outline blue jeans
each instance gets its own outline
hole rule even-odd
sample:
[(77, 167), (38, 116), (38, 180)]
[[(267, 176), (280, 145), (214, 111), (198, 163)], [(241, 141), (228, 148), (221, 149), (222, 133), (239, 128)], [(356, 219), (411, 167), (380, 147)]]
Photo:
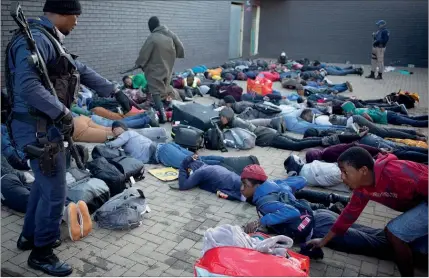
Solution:
[[(383, 229), (376, 229), (357, 224), (353, 224), (347, 231), (345, 234), (336, 236), (326, 245), (328, 247), (341, 252), (370, 256), (374, 256), (380, 258), (389, 258), (392, 253)], [(319, 209), (314, 211), (315, 226), (314, 226), (312, 238), (323, 238), (329, 231), (338, 218), (337, 214), (331, 211), (323, 209)]]
[(340, 84), (335, 84), (331, 86), (328, 87), (332, 90), (334, 90), (340, 93), (348, 90), (347, 84), (346, 83), (342, 83)]
[(388, 223), (387, 228), (391, 233), (403, 241), (409, 243), (414, 251), (424, 254), (428, 254), (428, 205), (425, 201), (419, 205), (405, 212), (399, 216), (393, 219)]
[(398, 125), (409, 125), (415, 127), (428, 127), (428, 115), (418, 116), (412, 116), (402, 115), (395, 112), (389, 111), (387, 111), (387, 120), (389, 124)]
[(348, 74), (357, 74), (358, 72), (357, 70), (350, 67), (344, 68), (333, 66), (329, 66), (324, 69), (327, 71), (328, 75), (339, 76), (344, 76)]
[[(186, 149), (175, 143), (167, 143), (163, 144), (160, 144), (157, 151), (157, 161), (167, 167), (172, 167), (178, 169), (180, 169), (182, 161), (187, 157), (194, 153)], [(220, 156), (200, 156), (200, 160), (209, 165), (218, 165), (224, 161), (224, 157)]]
[[(141, 113), (133, 116), (123, 118), (123, 119), (119, 121), (122, 122), (129, 128), (131, 128), (138, 129), (146, 127), (144, 126), (150, 123), (150, 119), (145, 113)], [(114, 120), (107, 119), (97, 115), (91, 115), (91, 119), (97, 124), (107, 127), (111, 127)]]

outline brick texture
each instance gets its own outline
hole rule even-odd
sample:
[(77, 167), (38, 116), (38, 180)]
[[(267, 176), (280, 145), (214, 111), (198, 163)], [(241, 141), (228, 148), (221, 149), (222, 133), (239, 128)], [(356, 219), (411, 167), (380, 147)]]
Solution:
[(372, 32), (376, 31), (375, 21), (382, 19), (386, 20), (391, 34), (390, 40), (385, 53), (385, 65), (390, 64), (404, 66), (411, 64), (422, 67), (428, 67), (428, 1), (420, 0), (376, 1), (317, 1), (313, 0), (303, 1), (293, 1), (263, 0), (261, 4), (261, 17), (259, 41), (259, 54), (264, 57), (277, 57), (283, 49), (291, 57), (299, 59), (304, 57), (332, 62), (343, 63), (348, 60), (352, 63), (369, 64), (371, 58)]
[[(178, 59), (175, 66), (175, 70), (182, 70), (200, 64), (211, 66), (224, 62), (228, 57), (230, 1), (130, 1), (81, 1), (84, 13), (79, 17), (77, 26), (65, 41), (65, 46), (73, 53), (79, 56), (80, 60), (107, 78), (118, 80), (122, 77), (119, 72), (133, 66), (139, 51), (149, 33), (147, 22), (151, 16), (158, 16), (161, 22), (178, 35), (185, 47), (185, 59)], [(10, 0), (1, 1), (2, 15), (1, 23), (2, 31), (2, 50), (1, 69), (3, 82), (4, 64), (3, 60), (6, 47), (12, 35), (9, 31), (14, 30), (18, 27), (10, 16)], [(20, 1), (27, 18), (43, 15), (44, 0)]]

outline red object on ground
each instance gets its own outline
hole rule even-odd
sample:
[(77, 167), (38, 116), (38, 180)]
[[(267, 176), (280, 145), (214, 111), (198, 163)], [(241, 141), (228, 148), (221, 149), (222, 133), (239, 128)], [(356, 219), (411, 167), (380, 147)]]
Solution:
[(276, 72), (271, 72), (266, 71), (258, 73), (261, 74), (266, 78), (273, 82), (280, 81), (280, 74)]
[(219, 275), (238, 277), (261, 277), (265, 276), (272, 277), (308, 277), (309, 263), (308, 257), (288, 251), (291, 256), (301, 261), (301, 268), (297, 268), (291, 261), (286, 258), (262, 253), (256, 250), (229, 246), (212, 248), (206, 252), (202, 258), (197, 261), (194, 267), (194, 275), (197, 277)]
[(247, 81), (247, 93), (249, 93), (253, 92), (258, 94), (264, 96), (268, 94), (271, 94), (273, 90), (272, 87), (272, 81), (266, 78), (261, 76), (257, 76), (255, 80), (249, 79)]

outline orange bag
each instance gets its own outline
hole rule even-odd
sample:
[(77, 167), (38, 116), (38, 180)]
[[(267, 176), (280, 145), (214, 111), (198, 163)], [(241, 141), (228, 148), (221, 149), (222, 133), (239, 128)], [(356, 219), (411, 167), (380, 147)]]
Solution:
[(210, 249), (206, 252), (202, 258), (197, 261), (194, 267), (194, 273), (195, 277), (219, 276), (248, 277), (268, 277), (309, 277), (309, 261), (308, 257), (304, 256), (288, 251), (291, 256), (301, 261), (308, 261), (303, 265), (308, 265), (308, 269), (299, 268), (287, 258), (262, 253), (256, 250), (238, 247), (228, 246), (223, 246)]
[(268, 94), (271, 94), (273, 90), (272, 87), (272, 81), (266, 78), (261, 76), (257, 76), (255, 80), (248, 79), (247, 82), (247, 93), (255, 93), (264, 96)]

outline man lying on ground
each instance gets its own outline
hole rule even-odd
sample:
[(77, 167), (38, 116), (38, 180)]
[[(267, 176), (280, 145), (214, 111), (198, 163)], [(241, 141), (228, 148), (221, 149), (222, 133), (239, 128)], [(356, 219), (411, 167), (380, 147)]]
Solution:
[(402, 115), (392, 111), (381, 108), (376, 107), (372, 108), (356, 108), (353, 104), (348, 106), (345, 102), (342, 106), (345, 113), (348, 113), (352, 115), (360, 115), (372, 122), (382, 124), (405, 125), (409, 125), (415, 127), (428, 127), (429, 123), (427, 114), (419, 116), (412, 116)]
[(306, 152), (306, 162), (310, 163), (315, 160), (319, 160), (327, 162), (336, 162), (341, 154), (349, 148), (357, 146), (365, 149), (374, 157), (381, 153), (388, 154), (386, 153), (391, 153), (398, 157), (401, 160), (407, 160), (422, 163), (428, 163), (428, 149), (418, 147), (406, 146), (384, 139), (372, 134), (368, 134), (361, 139), (359, 141), (347, 144), (340, 144), (328, 147), (324, 149), (311, 149)]
[(228, 95), (224, 97), (223, 101), (220, 101), (220, 104), (225, 103), (225, 106), (232, 108), (235, 113), (239, 115), (236, 116), (245, 120), (260, 119), (270, 119), (275, 118), (280, 116), (281, 109), (273, 104), (259, 103), (256, 104), (252, 102), (246, 101), (242, 101), (236, 102), (234, 98)]
[[(331, 211), (317, 208), (313, 211), (310, 204), (306, 201), (302, 200), (298, 200), (298, 191), (294, 196), (293, 192), (270, 181), (261, 166), (251, 165), (245, 168), (241, 176), (242, 182), (241, 193), (247, 198), (251, 198), (257, 207), (257, 211), (263, 216), (255, 223), (250, 223), (249, 229), (244, 229), (248, 232), (253, 232), (260, 226), (267, 228), (271, 232), (291, 237), (294, 241), (301, 244), (301, 252), (314, 258), (323, 258), (323, 254), (310, 252), (304, 242), (316, 235), (326, 234), (330, 225), (334, 222), (337, 215)], [(328, 246), (340, 251), (373, 256), (386, 257), (389, 249), (387, 241), (383, 231), (370, 228), (355, 224), (346, 234), (337, 238)]]
[(404, 213), (389, 222), (385, 229), (388, 240), (392, 247), (395, 261), (402, 276), (414, 276), (413, 261), (413, 251), (422, 254), (428, 255), (428, 166), (410, 161), (399, 160), (392, 154), (380, 155), (375, 162), (369, 152), (359, 147), (353, 147), (342, 153), (338, 160), (344, 182), (354, 191), (349, 204), (341, 214), (327, 235), (322, 238), (315, 238), (308, 242), (315, 248), (321, 248), (337, 237), (343, 235), (356, 221), (370, 200), (375, 201), (388, 207)]

